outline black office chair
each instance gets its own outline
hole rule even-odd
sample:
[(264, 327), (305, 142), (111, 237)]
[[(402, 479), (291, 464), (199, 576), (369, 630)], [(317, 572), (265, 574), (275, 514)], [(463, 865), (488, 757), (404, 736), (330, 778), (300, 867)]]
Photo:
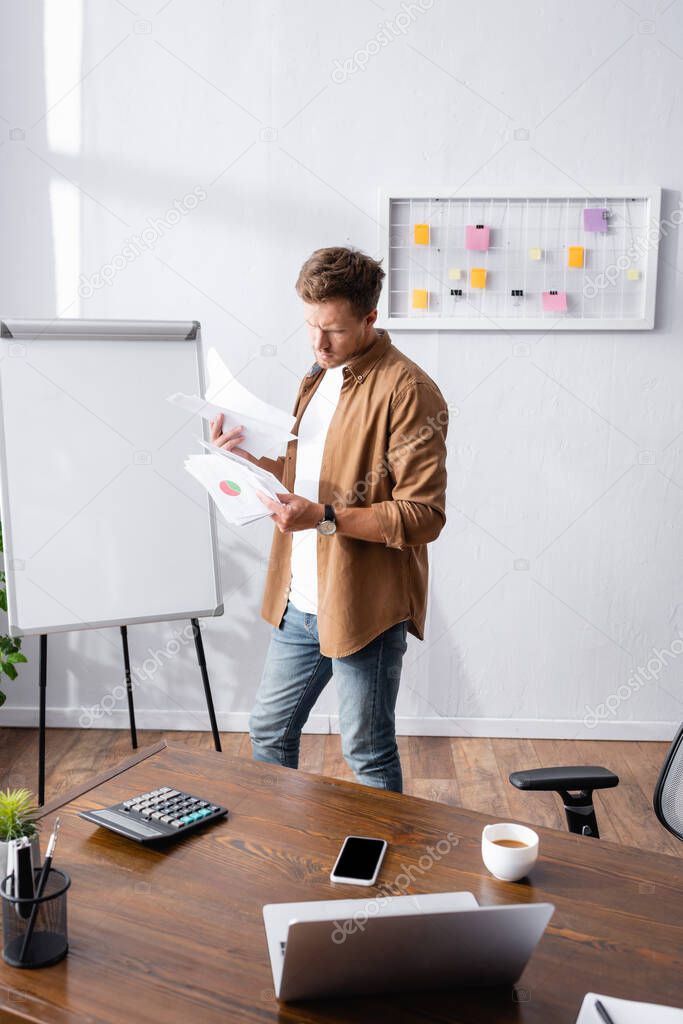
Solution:
[[(618, 776), (604, 767), (592, 766), (570, 766), (535, 769), (510, 773), (509, 781), (520, 790), (557, 792), (563, 801), (569, 831), (577, 834), (599, 838), (599, 832), (593, 802), (593, 793), (595, 789), (612, 788), (619, 784)], [(655, 787), (653, 802), (654, 809), (660, 823), (679, 839), (683, 841), (683, 726), (682, 724), (669, 750)]]

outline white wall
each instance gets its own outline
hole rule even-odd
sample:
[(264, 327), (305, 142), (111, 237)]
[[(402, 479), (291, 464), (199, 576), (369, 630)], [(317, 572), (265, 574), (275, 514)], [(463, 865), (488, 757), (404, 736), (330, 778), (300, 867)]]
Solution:
[[(346, 242), (377, 253), (377, 187), (389, 184), (581, 188), (602, 183), (664, 186), (664, 213), (678, 203), (683, 159), (681, 4), (671, 4), (657, 17), (650, 2), (533, 4), (376, 3), (171, 1), (14, 3), (4, 0), (0, 114), (1, 310), (7, 316), (199, 318), (206, 341), (217, 346), (244, 383), (265, 398), (288, 407), (311, 357), (293, 284), (300, 263), (315, 247)], [(658, 676), (629, 691), (628, 677), (683, 632), (683, 467), (680, 462), (683, 361), (679, 239), (675, 233), (662, 243), (656, 331), (639, 334), (401, 333), (393, 341), (430, 371), (455, 407), (450, 436), (449, 523), (432, 550), (434, 568), (428, 633), (423, 645), (411, 638), (400, 706), (402, 730), (501, 735), (668, 737), (682, 716), (683, 657), (665, 657)], [(244, 728), (264, 658), (269, 628), (258, 617), (271, 527), (261, 524), (240, 531), (221, 525), (226, 617), (205, 625), (207, 655), (222, 727)], [(118, 632), (104, 629), (50, 639), (49, 721), (72, 724), (121, 682)], [(138, 669), (155, 647), (163, 652), (136, 696), (141, 726), (204, 728), (206, 716), (191, 644), (167, 658), (170, 626), (131, 629), (132, 657)], [(197, 187), (207, 196), (175, 226), (152, 228), (148, 248), (100, 288), (83, 285)], [(35, 722), (37, 642), (29, 640), (30, 664), (9, 690), (2, 723)], [(323, 731), (334, 725), (334, 694), (325, 695), (312, 724)], [(103, 722), (126, 725), (121, 693)], [(589, 714), (612, 695), (611, 712), (597, 726)]]

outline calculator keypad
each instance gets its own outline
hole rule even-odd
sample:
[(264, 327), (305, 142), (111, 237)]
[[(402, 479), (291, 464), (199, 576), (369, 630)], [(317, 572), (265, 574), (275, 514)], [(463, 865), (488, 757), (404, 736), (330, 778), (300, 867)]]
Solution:
[(121, 804), (121, 809), (130, 813), (136, 813), (143, 819), (149, 821), (158, 821), (174, 829), (179, 829), (202, 821), (220, 810), (219, 806), (169, 787), (163, 787), (127, 800)]

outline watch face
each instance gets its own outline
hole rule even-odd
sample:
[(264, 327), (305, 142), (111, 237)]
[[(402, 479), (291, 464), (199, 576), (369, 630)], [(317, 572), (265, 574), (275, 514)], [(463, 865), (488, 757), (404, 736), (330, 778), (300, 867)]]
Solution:
[(317, 524), (317, 528), (318, 532), (324, 535), (333, 535), (336, 531), (336, 523), (330, 520), (324, 520)]

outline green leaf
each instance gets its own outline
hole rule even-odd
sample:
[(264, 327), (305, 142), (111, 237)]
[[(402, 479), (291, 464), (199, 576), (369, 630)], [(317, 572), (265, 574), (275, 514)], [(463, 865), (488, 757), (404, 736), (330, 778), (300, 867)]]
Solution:
[(33, 793), (25, 789), (8, 790), (0, 791), (0, 840), (5, 841), (25, 835), (30, 836), (36, 833), (36, 818), (38, 811)]
[(1, 691), (0, 692), (0, 707), (5, 703), (6, 699), (6, 694)]
[(13, 652), (8, 655), (7, 660), (12, 663), (26, 663), (27, 659), (25, 655), (20, 652)]
[(0, 607), (3, 611), (7, 611), (7, 596), (6, 591), (0, 589)]
[(13, 665), (8, 662), (4, 661), (0, 663), (0, 670), (6, 674), (10, 679), (17, 679), (17, 672)]

